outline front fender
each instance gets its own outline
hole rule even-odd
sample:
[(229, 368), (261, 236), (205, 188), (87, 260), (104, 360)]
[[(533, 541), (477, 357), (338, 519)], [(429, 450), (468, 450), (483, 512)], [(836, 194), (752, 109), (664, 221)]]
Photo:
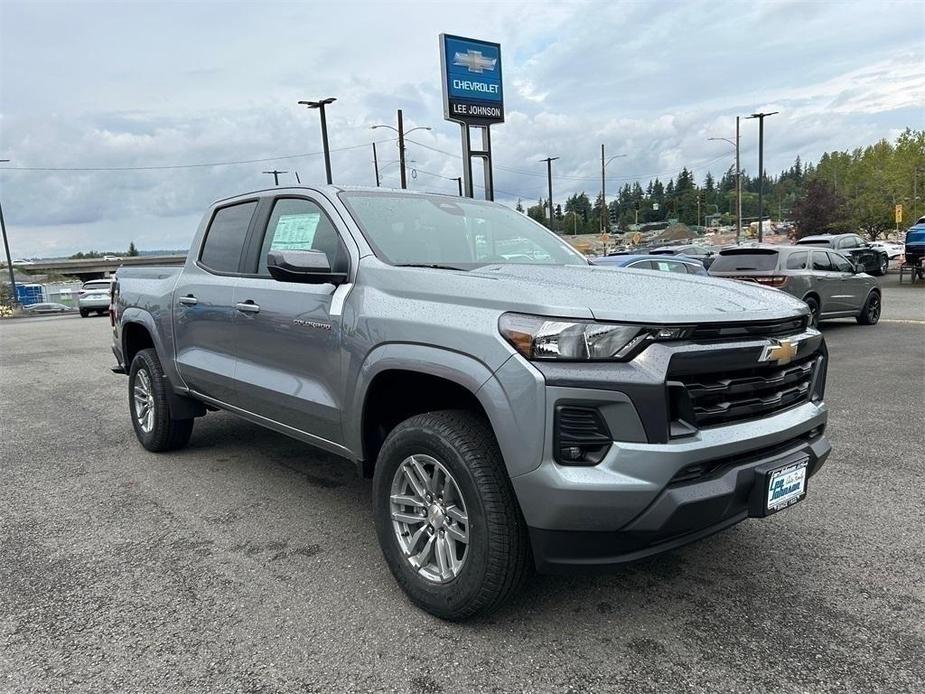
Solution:
[(363, 363), (354, 389), (349, 416), (345, 418), (345, 437), (348, 447), (356, 452), (358, 460), (362, 458), (362, 414), (369, 387), (377, 375), (387, 370), (400, 369), (436, 376), (460, 385), (475, 395), (485, 412), (494, 432), (510, 475), (515, 475), (533, 469), (538, 465), (542, 450), (545, 400), (543, 396), (543, 377), (535, 370), (531, 373), (521, 368), (505, 368), (512, 360), (508, 360), (495, 373), (505, 372), (507, 377), (499, 380), (486, 365), (469, 355), (428, 345), (392, 343), (372, 349)]

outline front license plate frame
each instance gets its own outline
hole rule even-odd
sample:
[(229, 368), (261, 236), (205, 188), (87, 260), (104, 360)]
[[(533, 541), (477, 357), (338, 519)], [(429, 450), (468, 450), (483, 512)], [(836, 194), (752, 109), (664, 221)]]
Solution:
[(807, 490), (809, 457), (805, 456), (773, 469), (766, 473), (763, 487), (764, 495), (764, 515), (770, 515), (786, 509), (803, 500), (806, 496)]

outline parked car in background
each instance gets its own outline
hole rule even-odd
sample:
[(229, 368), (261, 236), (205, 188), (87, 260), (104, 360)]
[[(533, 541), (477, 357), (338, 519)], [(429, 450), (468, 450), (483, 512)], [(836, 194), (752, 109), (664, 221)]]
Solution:
[(882, 251), (887, 253), (889, 260), (893, 260), (898, 258), (904, 254), (904, 246), (902, 243), (882, 241), (877, 241), (875, 242), (870, 242), (869, 246), (879, 251)]
[(915, 267), (920, 270), (925, 260), (925, 217), (908, 230), (905, 237), (904, 254), (906, 263)]
[(715, 257), (716, 253), (715, 249), (705, 246), (694, 244), (683, 244), (681, 245), (670, 245), (659, 247), (649, 252), (653, 255), (670, 255), (674, 256), (681, 255), (700, 261), (708, 270)]
[(884, 275), (888, 271), (889, 257), (886, 251), (873, 248), (859, 234), (850, 234), (824, 235), (808, 236), (798, 240), (797, 245), (817, 246), (835, 250), (850, 258), (853, 263), (861, 264), (866, 272), (876, 275)]
[(879, 320), (882, 303), (881, 291), (876, 280), (839, 252), (803, 246), (762, 246), (753, 248), (731, 248), (722, 250), (709, 270), (711, 276), (752, 282), (783, 291), (803, 300), (810, 308), (814, 325), (824, 318), (855, 317), (861, 325), (875, 325)]
[(619, 267), (654, 270), (669, 272), (674, 272), (697, 275), (704, 275), (708, 274), (702, 263), (696, 259), (678, 256), (636, 255), (614, 255), (595, 258), (590, 261), (593, 265), (608, 267)]
[(36, 314), (61, 313), (72, 311), (72, 308), (63, 304), (52, 302), (43, 302), (23, 306), (22, 309), (25, 313)]
[(91, 312), (95, 312), (99, 315), (107, 314), (110, 303), (110, 294), (113, 280), (109, 279), (102, 279), (100, 280), (91, 280), (83, 284), (78, 294), (78, 306), (81, 317), (87, 317)]

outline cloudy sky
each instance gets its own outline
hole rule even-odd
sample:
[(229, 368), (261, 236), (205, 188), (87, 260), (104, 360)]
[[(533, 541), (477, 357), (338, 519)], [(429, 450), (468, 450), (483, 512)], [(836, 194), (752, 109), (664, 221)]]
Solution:
[[(720, 175), (732, 161), (732, 148), (708, 136), (734, 137), (735, 116), (766, 109), (782, 112), (766, 122), (766, 168), (773, 173), (788, 166), (797, 155), (812, 161), (824, 151), (862, 146), (910, 127), (925, 128), (925, 2), (617, 2), (308, 2), (0, 2), (0, 157), (13, 160), (0, 171), (0, 189), (14, 257), (51, 256), (91, 249), (125, 249), (132, 240), (142, 249), (186, 248), (204, 208), (214, 199), (265, 186), (273, 180), (260, 172), (271, 168), (299, 172), (303, 182), (324, 182), (317, 114), (296, 105), (297, 100), (338, 97), (328, 114), (335, 183), (374, 184), (370, 142), (378, 139), (382, 164), (398, 158), (388, 130), (369, 130), (374, 123), (394, 123), (396, 107), (404, 110), (406, 126), (432, 126), (413, 134), (407, 152), (417, 173), (412, 188), (452, 193), (461, 170), (458, 126), (443, 120), (437, 40), (441, 31), (501, 42), (503, 52), (507, 122), (494, 128), (496, 197), (504, 203), (545, 197), (544, 156), (555, 156), (555, 200), (584, 189), (593, 197), (599, 189), (599, 147), (628, 155), (608, 167), (609, 190), (628, 180), (668, 179), (686, 164), (700, 180), (708, 170)], [(123, 171), (30, 171), (26, 168), (158, 167), (276, 158), (262, 163)], [(757, 126), (743, 122), (742, 166), (757, 170)], [(383, 185), (398, 185), (397, 164), (383, 165)]]

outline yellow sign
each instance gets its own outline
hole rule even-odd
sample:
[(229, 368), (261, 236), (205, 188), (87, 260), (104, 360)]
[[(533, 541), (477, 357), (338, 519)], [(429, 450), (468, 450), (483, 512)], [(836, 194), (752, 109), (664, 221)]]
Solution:
[(903, 215), (903, 208), (902, 204), (895, 204), (895, 223), (898, 224), (902, 223)]
[(638, 232), (637, 232), (632, 236), (632, 241), (634, 245), (638, 245), (641, 241), (642, 239), (642, 235)]

